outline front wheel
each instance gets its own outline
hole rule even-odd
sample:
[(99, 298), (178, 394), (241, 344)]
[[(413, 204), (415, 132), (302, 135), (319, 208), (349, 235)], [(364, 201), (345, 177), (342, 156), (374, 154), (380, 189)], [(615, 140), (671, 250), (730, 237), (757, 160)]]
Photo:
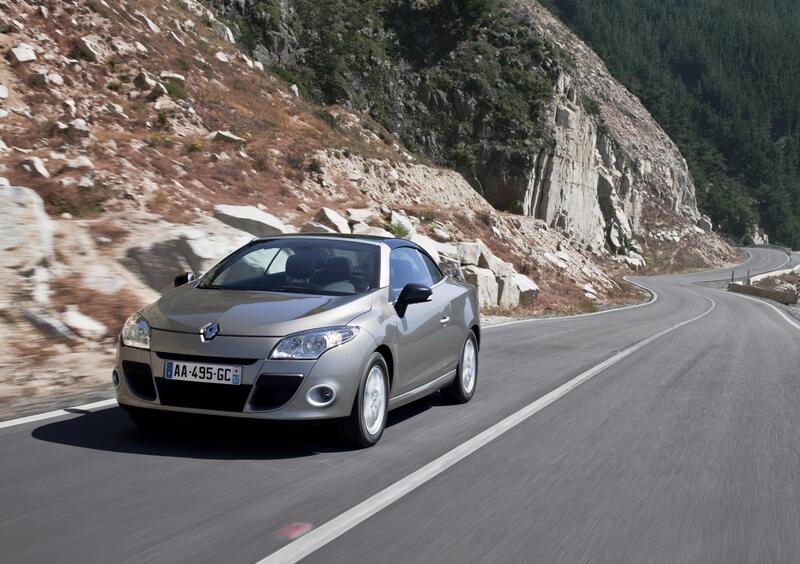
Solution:
[(470, 331), (464, 344), (462, 347), (461, 356), (455, 379), (450, 385), (442, 390), (444, 396), (450, 403), (463, 404), (469, 402), (472, 398), (476, 390), (478, 374), (478, 349), (477, 340), (473, 332)]
[(342, 434), (347, 442), (359, 448), (370, 447), (377, 443), (381, 437), (385, 427), (388, 414), (388, 371), (386, 363), (382, 355), (376, 352), (372, 355), (365, 375), (361, 380), (350, 416), (342, 424)]

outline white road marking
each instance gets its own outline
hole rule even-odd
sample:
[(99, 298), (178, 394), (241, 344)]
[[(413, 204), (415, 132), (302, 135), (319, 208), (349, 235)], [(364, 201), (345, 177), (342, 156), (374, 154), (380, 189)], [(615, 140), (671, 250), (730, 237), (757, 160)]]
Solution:
[(113, 398), (72, 407), (56, 410), (34, 415), (18, 418), (0, 422), (0, 429), (8, 428), (29, 423), (72, 414), (69, 410), (95, 411), (116, 406), (118, 402)]
[(784, 320), (795, 328), (800, 330), (800, 324), (776, 306), (768, 302), (758, 298), (731, 292), (726, 292), (722, 290), (716, 290), (718, 291), (736, 297), (745, 299), (770, 307), (780, 315)]
[(667, 328), (629, 347), (579, 375), (448, 452), (357, 505), (261, 560), (257, 564), (283, 564), (297, 562), (331, 542), (434, 478), (500, 436), (512, 429), (593, 377), (658, 339), (678, 329), (703, 318), (712, 313), (716, 307), (716, 301), (703, 295), (712, 305), (702, 314)]

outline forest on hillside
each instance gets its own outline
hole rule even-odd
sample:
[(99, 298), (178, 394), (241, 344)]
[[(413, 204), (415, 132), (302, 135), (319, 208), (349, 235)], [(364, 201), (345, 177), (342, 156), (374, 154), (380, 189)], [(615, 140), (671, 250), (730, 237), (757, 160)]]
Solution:
[(709, 214), (720, 230), (746, 242), (753, 224), (762, 224), (773, 241), (800, 249), (800, 49), (800, 2), (793, 0), (544, 0), (541, 2), (567, 24), (603, 58), (613, 75), (635, 93), (678, 145), (689, 164), (697, 186), (700, 209)]

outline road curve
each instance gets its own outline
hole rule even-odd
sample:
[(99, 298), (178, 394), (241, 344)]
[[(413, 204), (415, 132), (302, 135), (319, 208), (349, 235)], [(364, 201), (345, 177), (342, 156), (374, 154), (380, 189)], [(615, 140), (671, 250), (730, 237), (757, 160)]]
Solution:
[[(3, 562), (256, 562), (289, 546), (294, 524), (308, 524), (316, 530), (456, 448), (584, 374), (593, 376), (358, 524), (334, 535), (308, 556), (308, 562), (380, 561), (385, 562), (677, 562), (796, 561), (800, 548), (800, 447), (800, 332), (766, 305), (694, 283), (731, 278), (730, 270), (703, 274), (633, 279), (658, 295), (650, 305), (583, 317), (531, 321), (484, 330), (479, 392), (468, 406), (447, 406), (434, 397), (393, 412), (381, 444), (364, 451), (342, 450), (326, 428), (235, 423), (186, 429), (151, 438), (137, 433), (118, 407), (0, 429), (0, 543)], [(736, 269), (737, 276), (785, 267), (785, 253), (755, 248), (748, 262)]]

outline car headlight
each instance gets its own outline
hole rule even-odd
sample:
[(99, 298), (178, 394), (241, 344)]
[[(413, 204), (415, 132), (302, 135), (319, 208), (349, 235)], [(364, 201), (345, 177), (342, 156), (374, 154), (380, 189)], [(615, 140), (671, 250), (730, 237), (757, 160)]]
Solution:
[(290, 335), (280, 340), (269, 355), (270, 359), (309, 360), (316, 359), (328, 350), (346, 343), (353, 339), (358, 333), (359, 327), (340, 326), (300, 332)]
[(122, 344), (129, 347), (143, 349), (150, 349), (150, 325), (141, 315), (135, 313), (128, 318), (123, 327), (121, 335)]

